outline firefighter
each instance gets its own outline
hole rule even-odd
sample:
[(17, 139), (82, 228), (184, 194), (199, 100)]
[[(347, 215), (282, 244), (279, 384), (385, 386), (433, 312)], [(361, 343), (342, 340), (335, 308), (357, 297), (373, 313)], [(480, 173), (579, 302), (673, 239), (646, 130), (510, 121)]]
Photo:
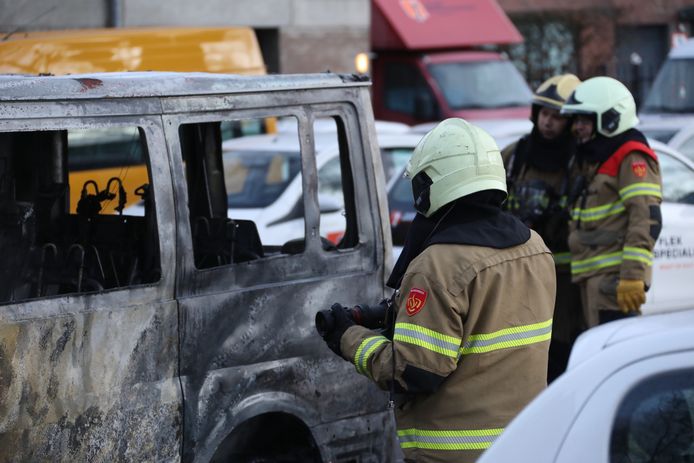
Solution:
[(580, 285), (585, 317), (589, 327), (640, 313), (640, 306), (645, 302), (647, 289), (650, 284), (654, 245), (661, 230), (661, 180), (658, 160), (643, 134), (634, 128), (638, 122), (633, 96), (622, 83), (610, 77), (597, 77), (586, 80), (578, 86), (562, 109), (562, 113), (574, 116), (573, 128), (578, 140), (577, 163), (584, 184), (573, 208), (569, 240), (573, 281)]
[(509, 194), (505, 207), (541, 236), (554, 255), (557, 289), (554, 311), (554, 319), (549, 356), (548, 381), (552, 381), (565, 370), (573, 343), (584, 327), (578, 286), (571, 282), (570, 257), (568, 246), (568, 227), (569, 215), (567, 205), (571, 184), (571, 175), (576, 143), (571, 133), (570, 117), (560, 114), (561, 107), (580, 82), (574, 74), (564, 74), (551, 77), (539, 86), (533, 95), (531, 117), (533, 128), (531, 132), (503, 150), (502, 155), (506, 169)]
[(547, 360), (555, 292), (554, 264), (550, 252), (538, 235), (513, 216), (500, 210), (506, 195), (506, 177), (499, 149), (487, 133), (461, 119), (446, 119), (424, 136), (415, 149), (405, 172), (411, 180), (417, 213), (389, 284), (399, 288), (394, 298), (395, 321), (392, 338), (354, 323), (348, 310), (339, 311), (335, 330), (324, 337), (336, 353), (355, 365), (356, 370), (396, 396), (397, 434), (407, 462), (473, 462), (495, 439), (514, 416), (546, 386)]

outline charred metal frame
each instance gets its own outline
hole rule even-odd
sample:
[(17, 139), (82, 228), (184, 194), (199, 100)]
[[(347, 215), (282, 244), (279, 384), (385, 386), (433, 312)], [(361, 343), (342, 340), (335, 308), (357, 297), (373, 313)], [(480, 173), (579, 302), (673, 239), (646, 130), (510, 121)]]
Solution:
[[(347, 304), (379, 300), (383, 296), (390, 236), (381, 162), (375, 140), (367, 85), (345, 75), (243, 77), (152, 73), (103, 75), (85, 77), (0, 77), (0, 132), (32, 131), (122, 125), (141, 127), (146, 139), (154, 196), (162, 273), (159, 283), (43, 298), (0, 306), (0, 461), (45, 460), (63, 461), (162, 460), (206, 462), (257, 450), (252, 446), (286, 435), (303, 451), (328, 461), (359, 457), (364, 461), (390, 461), (392, 421), (383, 393), (328, 351), (313, 329), (314, 312), (337, 300)], [(257, 118), (292, 114), (299, 119), (307, 243), (303, 254), (285, 255), (202, 270), (195, 269), (187, 204), (187, 193), (178, 132), (180, 124), (227, 119)], [(330, 252), (323, 251), (317, 231), (319, 220), (312, 120), (325, 116), (338, 116), (345, 126), (345, 138), (352, 174), (358, 243), (353, 247)], [(354, 287), (360, 288), (359, 300), (355, 300)]]

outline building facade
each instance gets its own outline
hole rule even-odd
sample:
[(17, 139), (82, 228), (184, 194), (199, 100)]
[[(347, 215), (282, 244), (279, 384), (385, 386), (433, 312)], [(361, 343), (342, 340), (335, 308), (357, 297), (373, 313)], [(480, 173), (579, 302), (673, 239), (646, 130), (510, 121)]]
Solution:
[[(6, 33), (28, 30), (104, 27), (171, 26), (223, 26), (244, 25), (253, 27), (257, 34), (269, 72), (354, 72), (354, 56), (369, 49), (370, 0), (203, 0), (196, 2), (185, 0), (63, 0), (59, 2), (52, 0), (0, 0), (0, 29)], [(582, 78), (598, 75), (612, 75), (628, 84), (638, 100), (642, 98), (674, 42), (694, 31), (694, 0), (497, 0), (526, 39), (525, 43), (507, 50), (533, 87), (551, 75), (561, 72), (574, 72)], [(465, 0), (392, 0), (409, 3), (458, 2)]]
[(196, 2), (185, 0), (62, 0), (58, 2), (51, 0), (0, 0), (0, 31), (18, 33), (25, 30), (45, 30), (83, 28), (161, 26), (252, 26), (256, 31), (269, 72), (293, 73), (298, 72), (354, 72), (354, 58), (357, 53), (369, 51), (370, 0), (203, 0)]
[(583, 78), (599, 75), (609, 75), (617, 78), (629, 86), (638, 101), (642, 99), (673, 44), (694, 32), (694, 0), (657, 0), (651, 1), (627, 0), (497, 0), (525, 37), (525, 43), (521, 46), (510, 49), (509, 52), (526, 76), (531, 85), (537, 85), (546, 78), (559, 72), (573, 72)]

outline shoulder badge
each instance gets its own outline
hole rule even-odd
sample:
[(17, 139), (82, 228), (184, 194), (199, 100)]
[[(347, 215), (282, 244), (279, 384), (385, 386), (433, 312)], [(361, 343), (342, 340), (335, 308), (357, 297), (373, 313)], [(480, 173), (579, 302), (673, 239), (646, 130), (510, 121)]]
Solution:
[(412, 316), (418, 313), (424, 306), (426, 302), (427, 295), (427, 291), (417, 288), (412, 288), (409, 293), (406, 302), (406, 311), (408, 316)]
[(635, 160), (637, 161), (633, 161), (631, 167), (633, 172), (637, 177), (641, 178), (645, 176), (647, 171), (647, 166), (646, 161), (642, 160)]

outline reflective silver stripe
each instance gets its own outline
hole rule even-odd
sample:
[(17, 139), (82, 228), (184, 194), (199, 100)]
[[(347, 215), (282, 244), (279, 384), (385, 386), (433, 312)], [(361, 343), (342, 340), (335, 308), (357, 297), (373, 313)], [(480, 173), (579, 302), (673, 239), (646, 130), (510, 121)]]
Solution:
[(621, 200), (616, 202), (590, 208), (586, 209), (575, 208), (572, 212), (572, 219), (575, 221), (579, 220), (583, 222), (595, 221), (600, 220), (609, 216), (621, 213), (625, 211), (625, 209)]
[(626, 260), (631, 260), (641, 262), (651, 267), (653, 260), (653, 254), (650, 250), (634, 247), (625, 246), (623, 250), (623, 258)]
[(491, 333), (471, 335), (460, 350), (460, 355), (464, 355), (489, 352), (491, 351), (522, 346), (546, 341), (551, 338), (552, 326), (552, 319), (539, 323), (508, 328)]
[(360, 344), (355, 354), (354, 361), (355, 366), (358, 372), (364, 375), (370, 376), (370, 373), (367, 368), (369, 359), (371, 356), (379, 346), (388, 342), (387, 338), (380, 336), (365, 338)]
[(623, 201), (635, 196), (654, 196), (660, 198), (662, 197), (661, 188), (659, 184), (651, 183), (636, 183), (619, 190), (619, 193)]
[(413, 448), (440, 450), (471, 450), (484, 449), (488, 448), (503, 431), (505, 429), (501, 428), (474, 430), (423, 430), (414, 428), (397, 430), (398, 438), (402, 449)]
[(570, 252), (562, 252), (558, 253), (553, 253), (553, 257), (555, 264), (559, 265), (564, 264), (569, 264), (571, 261), (571, 256)]
[(600, 269), (607, 267), (616, 266), (621, 264), (623, 260), (621, 251), (612, 253), (599, 255), (589, 258), (581, 260), (572, 260), (571, 265), (571, 269), (572, 275), (574, 275)]
[(418, 346), (439, 354), (454, 358), (457, 357), (461, 339), (446, 335), (414, 324), (406, 323), (396, 323), (394, 333), (394, 340), (411, 344)]

